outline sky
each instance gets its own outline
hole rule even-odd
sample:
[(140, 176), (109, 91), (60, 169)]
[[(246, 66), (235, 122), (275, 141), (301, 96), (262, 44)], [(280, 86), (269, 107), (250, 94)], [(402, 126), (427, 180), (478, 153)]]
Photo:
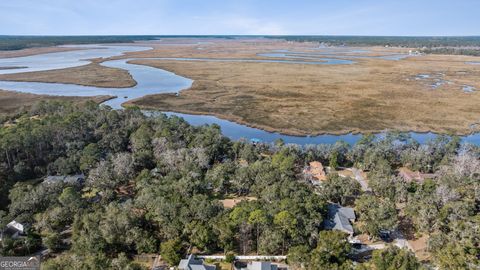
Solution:
[(476, 0), (318, 0), (158, 0), (0, 0), (0, 35), (378, 35), (401, 36), (447, 36), (480, 35), (480, 1)]

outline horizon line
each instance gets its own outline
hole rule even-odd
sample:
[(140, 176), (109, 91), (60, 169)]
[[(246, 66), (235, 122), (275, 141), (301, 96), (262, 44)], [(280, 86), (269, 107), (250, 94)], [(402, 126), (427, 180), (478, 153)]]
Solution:
[(152, 37), (421, 37), (430, 38), (441, 37), (439, 38), (448, 37), (480, 37), (480, 34), (476, 35), (357, 35), (353, 34), (345, 35), (317, 34), (284, 34), (280, 35), (266, 34), (99, 34), (44, 34), (13, 34), (15, 35), (7, 34), (0, 34), (0, 37), (91, 37), (114, 36), (129, 36)]

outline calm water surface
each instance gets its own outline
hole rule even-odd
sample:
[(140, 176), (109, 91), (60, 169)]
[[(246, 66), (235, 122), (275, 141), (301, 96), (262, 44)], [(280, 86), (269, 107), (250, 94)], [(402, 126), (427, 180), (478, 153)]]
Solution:
[[(123, 59), (103, 62), (104, 66), (127, 70), (137, 82), (136, 86), (129, 88), (107, 88), (83, 86), (71, 84), (0, 81), (0, 89), (38, 94), (72, 96), (84, 96), (107, 95), (117, 96), (118, 97), (104, 103), (115, 109), (121, 109), (121, 104), (126, 101), (147, 95), (161, 93), (174, 93), (190, 87), (193, 81), (164, 70), (141, 65), (129, 64), (128, 61), (134, 59)], [(83, 45), (81, 50), (45, 54), (23, 57), (0, 59), (0, 67), (24, 67), (20, 69), (0, 69), (0, 74), (8, 74), (58, 69), (81, 66), (91, 63), (86, 59), (117, 56), (130, 52), (142, 51), (150, 49), (149, 47), (134, 46), (92, 45)], [(167, 112), (166, 115), (174, 115), (182, 117), (193, 125), (216, 124), (220, 126), (225, 135), (235, 140), (242, 138), (249, 139), (258, 139), (265, 142), (272, 142), (278, 139), (283, 139), (286, 143), (307, 144), (332, 143), (341, 140), (351, 144), (355, 143), (361, 136), (357, 134), (335, 135), (325, 135), (305, 137), (283, 135), (278, 133), (272, 133), (238, 124), (212, 116), (193, 115)], [(295, 64), (354, 64), (352, 60), (323, 57), (327, 55), (282, 51), (266, 54), (259, 54), (260, 56), (273, 58), (280, 57), (293, 60), (283, 60), (275, 59), (267, 60), (245, 59), (219, 59), (197, 58), (149, 58), (147, 59), (186, 61), (211, 61), (234, 62), (268, 62)], [(412, 137), (420, 142), (424, 142), (437, 136), (431, 133), (411, 133)], [(480, 134), (462, 137), (465, 142), (480, 144)], [(387, 56), (389, 60), (401, 60), (400, 56)], [(356, 58), (349, 56), (341, 56), (345, 58)]]

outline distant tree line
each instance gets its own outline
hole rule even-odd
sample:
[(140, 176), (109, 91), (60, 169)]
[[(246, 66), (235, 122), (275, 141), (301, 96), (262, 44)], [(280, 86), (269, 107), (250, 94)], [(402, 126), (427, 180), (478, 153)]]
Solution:
[(427, 47), (427, 48), (436, 47), (468, 47), (472, 46), (476, 47), (480, 47), (480, 37), (473, 36), (463, 37), (437, 37), (433, 36), (429, 37), (417, 37), (413, 36), (409, 37), (399, 36), (271, 36), (267, 38), (280, 38), (288, 41), (307, 42), (315, 42), (338, 46), (338, 45), (357, 46), (386, 46), (418, 48)]
[(161, 38), (221, 38), (232, 39), (242, 36), (199, 36), (193, 35), (189, 36), (167, 35), (158, 36), (148, 35), (135, 35), (93, 36), (26, 36), (4, 35), (0, 35), (0, 50), (17, 50), (29, 48), (42, 47), (56, 46), (60, 45), (94, 44), (123, 43), (128, 43), (136, 41), (142, 41), (155, 40)]
[(18, 50), (27, 48), (42, 47), (55, 46), (69, 44), (91, 44), (114, 43), (126, 43), (141, 40), (152, 40), (157, 38), (153, 36), (5, 36), (0, 35), (0, 50)]
[(421, 52), (428, 54), (436, 54), (455, 55), (461, 55), (476, 56), (480, 56), (480, 48), (463, 48), (443, 47), (433, 47), (431, 48), (426, 48), (421, 50)]

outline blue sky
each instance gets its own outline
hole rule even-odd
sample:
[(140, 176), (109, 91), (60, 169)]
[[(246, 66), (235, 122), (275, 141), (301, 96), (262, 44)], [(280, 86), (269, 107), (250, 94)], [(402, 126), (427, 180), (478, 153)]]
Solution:
[(160, 35), (176, 34), (180, 35), (193, 34), (297, 35), (480, 35), (480, 0), (404, 0), (400, 1), (378, 0), (275, 0), (155, 0), (0, 0), (0, 34), (7, 35), (60, 35), (147, 34)]

